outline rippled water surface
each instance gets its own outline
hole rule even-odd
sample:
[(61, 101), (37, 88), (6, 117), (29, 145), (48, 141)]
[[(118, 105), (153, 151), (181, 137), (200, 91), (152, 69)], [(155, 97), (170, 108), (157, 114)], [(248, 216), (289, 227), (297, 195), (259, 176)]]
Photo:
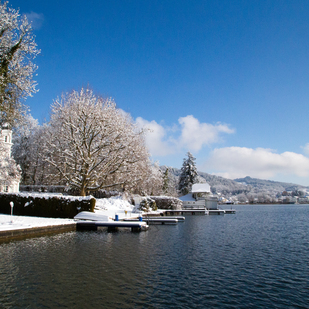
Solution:
[(185, 222), (174, 226), (151, 226), (147, 232), (135, 233), (128, 232), (109, 233), (105, 231), (91, 232), (73, 232), (0, 244), (0, 308), (309, 308), (309, 205), (275, 205), (273, 206), (235, 206), (237, 211), (236, 215), (213, 216), (187, 216)]

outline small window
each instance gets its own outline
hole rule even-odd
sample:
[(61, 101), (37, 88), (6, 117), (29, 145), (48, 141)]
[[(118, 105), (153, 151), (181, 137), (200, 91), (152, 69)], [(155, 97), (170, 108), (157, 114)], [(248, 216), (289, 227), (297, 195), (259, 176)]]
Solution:
[(7, 140), (7, 136), (5, 136), (5, 142), (9, 141)]
[(8, 192), (9, 187), (7, 186), (4, 187), (4, 192)]

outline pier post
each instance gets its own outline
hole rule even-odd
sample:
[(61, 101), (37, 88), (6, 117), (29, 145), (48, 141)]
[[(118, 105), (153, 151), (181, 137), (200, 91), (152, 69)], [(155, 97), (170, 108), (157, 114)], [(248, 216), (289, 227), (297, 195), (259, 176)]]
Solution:
[(141, 232), (141, 227), (132, 227), (131, 230), (131, 232)]
[(96, 231), (97, 229), (97, 225), (96, 227), (95, 223), (90, 222), (84, 223), (86, 222), (82, 222), (80, 225), (77, 221), (76, 228), (76, 230), (81, 231)]
[(108, 232), (117, 232), (118, 231), (118, 227), (113, 226), (109, 226), (107, 229)]

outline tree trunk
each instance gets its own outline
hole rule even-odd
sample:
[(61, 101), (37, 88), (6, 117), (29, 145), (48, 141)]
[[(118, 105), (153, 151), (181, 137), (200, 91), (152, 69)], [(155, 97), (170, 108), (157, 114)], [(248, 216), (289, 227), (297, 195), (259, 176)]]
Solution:
[(80, 191), (80, 196), (86, 196), (86, 192), (85, 188), (81, 188)]

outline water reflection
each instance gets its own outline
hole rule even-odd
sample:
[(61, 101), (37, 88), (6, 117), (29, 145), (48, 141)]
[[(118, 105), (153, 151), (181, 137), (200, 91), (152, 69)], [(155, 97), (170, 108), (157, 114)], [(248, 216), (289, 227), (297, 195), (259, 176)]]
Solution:
[(174, 226), (151, 226), (150, 230), (141, 233), (121, 232), (117, 233), (97, 232), (73, 232), (12, 242), (0, 245), (0, 304), (5, 308), (139, 308), (249, 308), (260, 307), (275, 308), (306, 307), (309, 301), (308, 292), (309, 249), (308, 244), (309, 225), (308, 221), (309, 207), (299, 206), (238, 206), (237, 215), (213, 216), (197, 216), (187, 217), (185, 222)]

